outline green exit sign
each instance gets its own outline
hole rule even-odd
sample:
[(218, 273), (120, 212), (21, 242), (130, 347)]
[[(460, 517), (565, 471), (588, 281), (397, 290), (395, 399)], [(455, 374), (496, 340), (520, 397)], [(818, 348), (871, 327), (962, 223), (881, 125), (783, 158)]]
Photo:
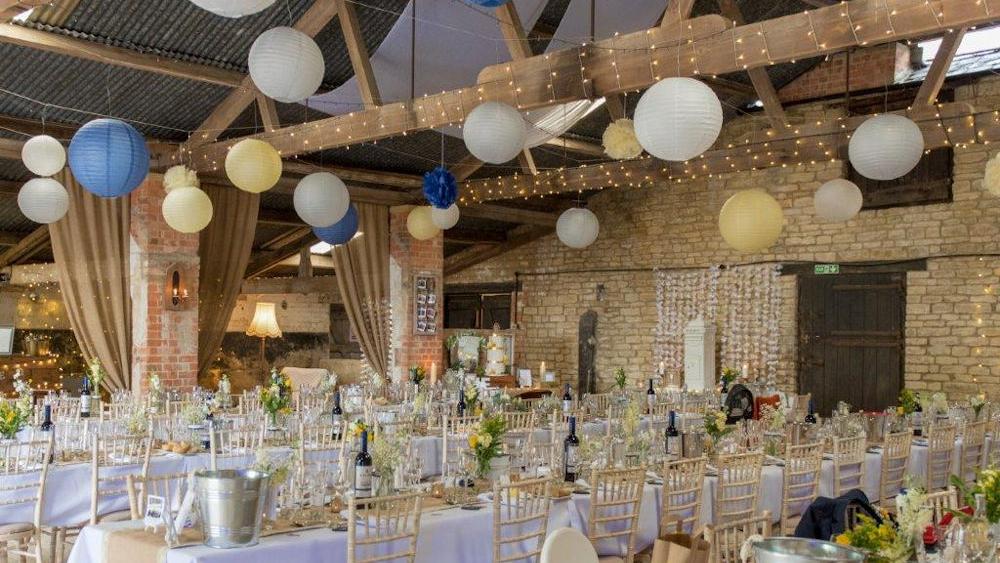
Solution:
[(815, 264), (814, 267), (814, 274), (821, 275), (840, 274), (840, 268), (839, 264)]

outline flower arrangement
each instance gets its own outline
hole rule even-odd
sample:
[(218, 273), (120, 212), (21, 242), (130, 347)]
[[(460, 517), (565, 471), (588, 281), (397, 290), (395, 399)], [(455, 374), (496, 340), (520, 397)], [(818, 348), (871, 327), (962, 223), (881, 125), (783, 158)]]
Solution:
[(125, 425), (126, 433), (130, 435), (143, 435), (147, 433), (149, 428), (149, 421), (146, 410), (142, 408), (139, 404), (134, 403), (129, 408), (126, 417)]
[(982, 469), (977, 475), (975, 482), (970, 487), (960, 476), (951, 475), (951, 483), (958, 491), (967, 506), (975, 506), (975, 494), (983, 494), (986, 502), (986, 518), (992, 525), (1000, 521), (1000, 469)]
[(917, 399), (925, 413), (930, 416), (947, 413), (948, 407), (946, 396), (940, 392), (936, 392), (930, 395), (922, 394), (917, 394)]
[(914, 553), (917, 541), (922, 541), (922, 532), (932, 518), (932, 513), (926, 502), (926, 493), (919, 486), (908, 489), (896, 497), (897, 510), (895, 522), (891, 519), (888, 512), (882, 511), (881, 522), (867, 515), (860, 515), (860, 523), (834, 538), (837, 544), (847, 545), (865, 550), (869, 555), (868, 560), (883, 563), (902, 563), (909, 560)]
[(625, 435), (626, 444), (631, 443), (638, 433), (640, 422), (640, 411), (634, 401), (629, 401), (626, 405), (622, 415), (622, 429)]
[(787, 419), (786, 412), (782, 408), (769, 404), (765, 404), (761, 406), (760, 416), (769, 432), (783, 432)]
[(203, 424), (206, 418), (207, 413), (202, 405), (195, 402), (189, 402), (180, 410), (180, 418), (189, 426), (199, 426)]
[(93, 357), (87, 364), (87, 373), (91, 384), (96, 393), (100, 393), (101, 385), (107, 374), (100, 361), (97, 357)]
[[(361, 419), (357, 419), (351, 423), (349, 427), (349, 431), (352, 435), (356, 437), (360, 437), (363, 432), (370, 430), (369, 426)], [(373, 435), (369, 431), (369, 440), (371, 440)]]
[(270, 486), (280, 485), (286, 481), (295, 462), (297, 453), (300, 450), (296, 447), (291, 448), (291, 454), (281, 455), (275, 455), (273, 450), (262, 447), (255, 451), (255, 458), (251, 468), (256, 471), (270, 475)]
[(478, 477), (483, 478), (488, 474), (491, 466), (491, 461), (501, 453), (502, 447), (502, 439), (506, 432), (506, 422), (502, 416), (490, 416), (476, 424), (469, 436), (468, 443), (476, 461), (476, 473)]
[(543, 397), (536, 407), (536, 411), (541, 415), (546, 416), (550, 414), (554, 411), (558, 411), (562, 408), (560, 399), (553, 394), (550, 394)]
[(154, 392), (158, 393), (162, 391), (162, 383), (157, 373), (154, 371), (148, 375), (149, 389)]
[(911, 414), (917, 410), (917, 406), (920, 404), (919, 399), (917, 394), (908, 388), (904, 388), (900, 393), (899, 398), (901, 414), (906, 415)]
[(421, 366), (413, 366), (409, 368), (409, 380), (410, 382), (419, 386), (426, 378), (426, 370)]
[(615, 370), (614, 383), (615, 387), (620, 391), (624, 391), (626, 387), (628, 380), (627, 375), (624, 368), (620, 367)]
[(7, 439), (14, 439), (16, 435), (23, 427), (27, 420), (26, 415), (19, 406), (7, 401), (2, 401), (0, 404), (0, 437)]
[(272, 426), (276, 425), (278, 413), (290, 412), (291, 390), (291, 384), (289, 379), (285, 376), (280, 375), (276, 370), (272, 368), (271, 378), (271, 383), (268, 387), (261, 389), (260, 396), (260, 402), (265, 411), (268, 412)]
[(838, 401), (836, 408), (836, 412), (841, 415), (846, 415), (851, 412), (852, 406), (848, 403), (844, 401)]
[(23, 373), (21, 368), (16, 368), (14, 377), (13, 387), (18, 396), (15, 405), (21, 413), (25, 420), (30, 419), (33, 409), (33, 391), (30, 385), (23, 378)]
[(976, 419), (978, 420), (980, 416), (982, 410), (986, 403), (986, 393), (980, 393), (974, 395), (970, 397), (969, 401), (970, 405), (974, 412)]
[(727, 425), (727, 420), (728, 416), (725, 411), (710, 408), (705, 411), (704, 420), (704, 427), (707, 434), (715, 441), (716, 441), (732, 432), (735, 427)]
[(727, 387), (731, 384), (738, 379), (741, 374), (740, 370), (727, 366), (722, 368), (720, 375), (720, 379), (724, 387)]
[(338, 379), (337, 373), (332, 372), (328, 372), (317, 385), (317, 390), (320, 394), (324, 395), (332, 393), (335, 391)]
[(394, 434), (380, 434), (379, 439), (371, 443), (373, 467), (380, 477), (380, 492), (386, 494), (391, 493), (391, 485), (396, 471), (403, 463), (407, 435), (400, 433)]

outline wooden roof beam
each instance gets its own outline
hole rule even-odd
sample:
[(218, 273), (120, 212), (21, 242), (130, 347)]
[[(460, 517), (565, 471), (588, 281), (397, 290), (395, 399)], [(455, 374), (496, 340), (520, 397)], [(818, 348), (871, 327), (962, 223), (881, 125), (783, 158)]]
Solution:
[(508, 234), (506, 242), (498, 244), (477, 244), (446, 258), (444, 264), (444, 276), (450, 276), (490, 259), (521, 247), (554, 232), (554, 228), (550, 227), (531, 226), (525, 225), (511, 230)]
[(344, 38), (360, 92), (362, 100), (366, 107), (374, 107), (382, 105), (381, 98), (366, 45), (363, 38), (354, 7), (352, 2), (348, 0), (332, 0), (338, 14)]
[(0, 254), (0, 267), (5, 267), (26, 261), (45, 248), (48, 247), (50, 240), (48, 225), (42, 225), (30, 233), (23, 237), (15, 244)]
[[(782, 127), (787, 126), (788, 121), (776, 90), (767, 73), (765, 67), (755, 67), (746, 69), (753, 87), (762, 103), (766, 114), (774, 127)], [(717, 0), (723, 15), (733, 20), (736, 25), (741, 26), (745, 25), (745, 19), (735, 0)]]
[(318, 238), (313, 234), (311, 228), (296, 229), (296, 236), (289, 236), (280, 247), (256, 252), (252, 255), (243, 278), (251, 278), (259, 276), (279, 265), (286, 258), (296, 255), (303, 248), (307, 248), (318, 242)]
[(678, 23), (689, 18), (693, 9), (694, 4), (694, 0), (668, 0), (667, 6), (661, 21), (661, 27), (665, 27), (674, 24)]
[[(514, 2), (507, 2), (495, 10), (501, 32), (513, 61), (529, 59), (533, 54), (532, 50)], [(529, 148), (524, 148), (518, 158), (522, 170), (525, 174), (536, 175), (538, 171)]]
[(943, 37), (940, 47), (916, 96), (913, 104), (915, 107), (928, 106), (934, 104), (957, 52), (965, 35), (967, 28), (962, 27), (948, 32)]

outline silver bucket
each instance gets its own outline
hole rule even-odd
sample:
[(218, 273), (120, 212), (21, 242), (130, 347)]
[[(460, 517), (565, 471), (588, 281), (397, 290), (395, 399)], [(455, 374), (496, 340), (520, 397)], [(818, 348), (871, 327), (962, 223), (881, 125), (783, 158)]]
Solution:
[(215, 548), (231, 548), (252, 546), (258, 543), (261, 527), (262, 514), (266, 500), (270, 475), (252, 470), (220, 470), (216, 471), (200, 470), (195, 473), (195, 479), (202, 519), (202, 526), (205, 538), (205, 545)]
[(756, 561), (760, 563), (789, 563), (865, 561), (865, 553), (857, 549), (820, 540), (795, 538), (769, 538), (753, 544)]

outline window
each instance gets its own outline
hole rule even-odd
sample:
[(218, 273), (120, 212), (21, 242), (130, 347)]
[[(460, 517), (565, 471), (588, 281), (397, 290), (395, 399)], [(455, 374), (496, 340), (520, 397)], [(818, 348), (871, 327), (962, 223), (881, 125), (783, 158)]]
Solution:
[(445, 286), (445, 329), (491, 329), (496, 322), (501, 329), (511, 329), (513, 304), (516, 296), (516, 288), (514, 284), (468, 284), (468, 285)]

